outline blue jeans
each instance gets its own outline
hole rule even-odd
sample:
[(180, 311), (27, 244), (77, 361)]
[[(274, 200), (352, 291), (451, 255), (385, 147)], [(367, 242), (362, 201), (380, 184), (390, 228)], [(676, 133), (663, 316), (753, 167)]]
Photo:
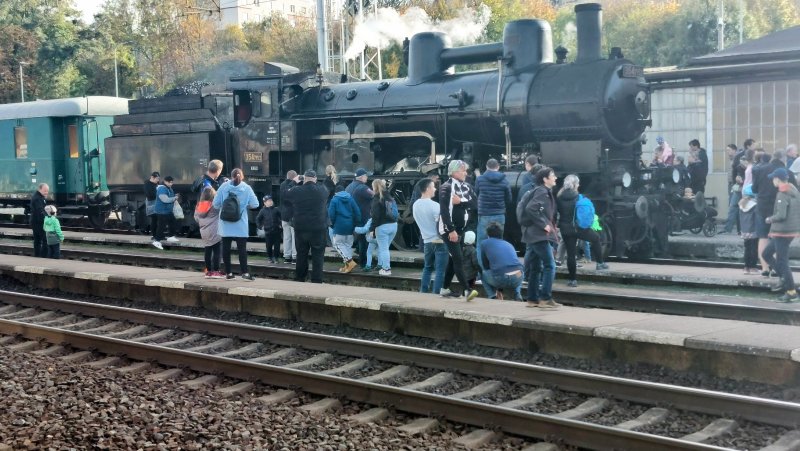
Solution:
[(726, 233), (731, 233), (735, 225), (738, 231), (740, 230), (739, 217), (739, 208), (738, 204), (741, 199), (741, 191), (731, 192), (730, 195), (728, 215), (724, 229)]
[[(525, 261), (530, 263), (526, 273), (528, 283), (527, 300), (533, 302), (552, 299), (552, 287), (555, 276), (555, 263), (551, 245), (549, 241), (542, 241), (526, 245), (526, 252)], [(540, 273), (542, 288), (539, 288)]]
[(478, 219), (476, 235), (476, 249), (477, 257), (480, 267), (483, 268), (483, 264), (481, 256), (481, 242), (489, 237), (487, 236), (486, 228), (493, 222), (497, 222), (504, 230), (505, 221), (505, 217), (504, 213), (499, 215), (492, 215), (478, 216)]
[(514, 289), (514, 300), (522, 300), (521, 290), (523, 278), (521, 270), (518, 274), (512, 275), (504, 274), (495, 278), (491, 271), (484, 270), (482, 274), (482, 279), (483, 285), (489, 298), (495, 298), (497, 293), (495, 292), (499, 289)]
[(449, 256), (447, 248), (443, 242), (437, 243), (424, 243), (424, 265), (421, 278), (420, 293), (428, 293), (430, 288), (431, 274), (435, 273), (433, 288), (433, 294), (439, 294), (443, 286), (444, 278)]
[(382, 269), (387, 270), (391, 269), (390, 256), (389, 247), (397, 232), (397, 223), (391, 223), (378, 226), (375, 230), (375, 240), (369, 242), (366, 259), (366, 263), (365, 267), (371, 267), (373, 251), (377, 246), (377, 265)]

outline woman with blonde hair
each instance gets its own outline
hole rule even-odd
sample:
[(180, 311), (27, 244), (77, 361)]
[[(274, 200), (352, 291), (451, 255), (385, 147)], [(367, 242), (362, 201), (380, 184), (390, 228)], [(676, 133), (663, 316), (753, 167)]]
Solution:
[(372, 184), (372, 188), (375, 194), (371, 206), (371, 224), (369, 230), (369, 236), (372, 240), (368, 246), (365, 270), (371, 269), (372, 253), (376, 244), (378, 252), (377, 264), (380, 268), (379, 275), (391, 275), (390, 256), (389, 247), (397, 232), (397, 223), (399, 216), (396, 202), (387, 188), (387, 182), (383, 179), (375, 179)]
[(325, 170), (326, 178), (323, 183), (328, 191), (328, 202), (329, 204), (336, 191), (336, 187), (339, 183), (339, 178), (335, 166), (331, 164), (326, 166)]

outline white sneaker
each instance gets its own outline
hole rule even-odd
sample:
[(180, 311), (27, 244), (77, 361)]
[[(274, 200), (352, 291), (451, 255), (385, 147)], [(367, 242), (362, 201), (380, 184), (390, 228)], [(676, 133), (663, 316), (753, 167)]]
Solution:
[(172, 243), (179, 242), (179, 238), (178, 240), (175, 236), (171, 236), (166, 239), (167, 241)]
[(448, 296), (451, 294), (451, 290), (450, 290), (446, 288), (442, 288), (440, 291), (440, 296)]
[(151, 243), (154, 247), (158, 249), (163, 250), (163, 248), (162, 244), (158, 241), (152, 241), (152, 243)]
[(391, 270), (380, 269), (379, 271), (379, 275), (384, 276), (390, 276), (392, 275)]

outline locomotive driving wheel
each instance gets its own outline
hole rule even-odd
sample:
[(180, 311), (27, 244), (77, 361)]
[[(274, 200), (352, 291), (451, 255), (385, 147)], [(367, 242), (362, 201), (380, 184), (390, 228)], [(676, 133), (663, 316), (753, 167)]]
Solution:
[(88, 219), (91, 226), (96, 229), (104, 229), (110, 212), (100, 207), (90, 207), (88, 214)]
[(398, 207), (399, 216), (397, 232), (392, 242), (395, 249), (402, 251), (412, 250), (416, 246), (421, 246), (419, 232), (415, 224), (412, 213), (411, 206), (411, 198), (406, 196), (403, 192), (398, 190), (393, 193)]

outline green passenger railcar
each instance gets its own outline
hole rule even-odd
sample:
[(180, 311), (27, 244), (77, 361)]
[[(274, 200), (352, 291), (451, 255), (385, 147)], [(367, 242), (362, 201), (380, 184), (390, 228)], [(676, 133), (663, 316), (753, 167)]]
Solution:
[(128, 114), (128, 99), (112, 97), (91, 96), (89, 97), (48, 100), (0, 105), (0, 198), (0, 203), (9, 206), (25, 206), (40, 183), (46, 183), (51, 187), (48, 202), (61, 207), (65, 216), (96, 216), (105, 209), (99, 207), (108, 202), (108, 188), (106, 182), (104, 140), (111, 135), (112, 116)]

